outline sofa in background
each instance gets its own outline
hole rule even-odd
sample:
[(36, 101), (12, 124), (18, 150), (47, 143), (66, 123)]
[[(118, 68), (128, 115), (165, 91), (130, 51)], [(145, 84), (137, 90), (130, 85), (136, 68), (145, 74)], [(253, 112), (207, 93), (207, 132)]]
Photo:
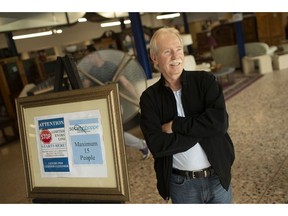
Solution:
[[(214, 60), (217, 64), (220, 64), (225, 67), (229, 67), (240, 68), (240, 61), (238, 51), (238, 46), (236, 45), (230, 45), (228, 46), (224, 46), (216, 48), (212, 51), (212, 56)], [(251, 57), (253, 57), (263, 55), (268, 55), (273, 56), (274, 52), (277, 50), (277, 46), (269, 46), (265, 43), (261, 42), (252, 42), (250, 43), (245, 43), (245, 50), (246, 56)]]

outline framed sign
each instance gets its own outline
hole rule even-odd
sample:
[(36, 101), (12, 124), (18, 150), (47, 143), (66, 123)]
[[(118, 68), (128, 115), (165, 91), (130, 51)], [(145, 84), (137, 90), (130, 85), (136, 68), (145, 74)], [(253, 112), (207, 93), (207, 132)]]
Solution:
[(16, 106), (20, 135), (20, 140), (21, 144), (28, 197), (33, 199), (55, 199), (64, 201), (83, 201), (108, 202), (122, 202), (129, 201), (130, 195), (127, 166), (123, 134), (118, 88), (116, 82), (108, 85), (95, 87), (87, 89), (80, 89), (25, 97), (16, 99)]

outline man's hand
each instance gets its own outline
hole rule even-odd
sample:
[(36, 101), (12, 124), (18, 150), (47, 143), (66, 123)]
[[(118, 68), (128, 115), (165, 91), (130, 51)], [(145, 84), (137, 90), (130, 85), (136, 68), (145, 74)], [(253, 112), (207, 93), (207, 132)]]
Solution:
[(162, 125), (162, 131), (166, 133), (173, 133), (172, 129), (172, 125), (173, 121), (171, 121)]

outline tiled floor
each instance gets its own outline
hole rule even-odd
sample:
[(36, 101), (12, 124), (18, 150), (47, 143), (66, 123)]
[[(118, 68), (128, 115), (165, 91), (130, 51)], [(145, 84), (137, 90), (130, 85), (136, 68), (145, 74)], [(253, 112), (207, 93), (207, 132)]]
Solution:
[[(233, 168), (233, 173), (232, 182), (234, 203), (277, 203), (288, 204), (288, 123), (288, 69), (267, 74), (245, 89), (231, 98), (227, 100), (227, 107), (230, 117), (230, 125), (229, 132), (234, 142), (236, 154), (236, 158)], [(0, 146), (0, 203), (30, 203), (31, 201), (26, 198), (24, 177), (20, 146), (19, 142), (16, 142)], [(155, 186), (156, 182), (153, 167), (153, 158), (142, 161), (140, 152), (127, 147), (127, 158), (129, 174), (131, 195), (131, 201), (128, 203), (165, 203), (159, 196)], [(130, 131), (136, 135), (142, 136), (138, 126)]]

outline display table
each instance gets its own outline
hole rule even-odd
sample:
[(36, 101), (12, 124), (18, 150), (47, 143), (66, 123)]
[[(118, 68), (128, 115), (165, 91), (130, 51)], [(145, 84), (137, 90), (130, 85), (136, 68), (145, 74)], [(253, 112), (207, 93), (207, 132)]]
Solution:
[(211, 72), (217, 77), (217, 78), (222, 85), (226, 83), (227, 84), (233, 84), (235, 82), (234, 77), (235, 68), (231, 67), (223, 67), (219, 69), (219, 70)]

